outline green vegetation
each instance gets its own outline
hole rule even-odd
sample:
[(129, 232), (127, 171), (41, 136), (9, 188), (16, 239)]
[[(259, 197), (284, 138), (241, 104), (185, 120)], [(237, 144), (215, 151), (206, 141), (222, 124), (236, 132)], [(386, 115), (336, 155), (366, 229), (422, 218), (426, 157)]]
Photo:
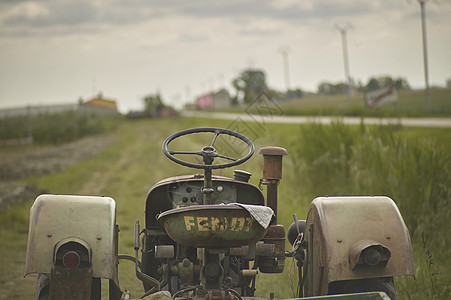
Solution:
[[(303, 126), (299, 133), (300, 139), (309, 143), (298, 143), (294, 155), (294, 161), (298, 167), (296, 173), (298, 178), (302, 178), (302, 193), (313, 198), (319, 195), (386, 195), (391, 197), (397, 204), (409, 228), (414, 246), (418, 283), (398, 282), (400, 292), (411, 299), (444, 299), (450, 291), (446, 282), (451, 264), (451, 251), (445, 237), (451, 236), (451, 229), (448, 225), (451, 214), (451, 188), (449, 184), (451, 177), (451, 157), (449, 152), (426, 139), (414, 142), (405, 138), (399, 133), (387, 127), (352, 127), (337, 123), (330, 126), (314, 124)], [(445, 147), (449, 148), (451, 144), (449, 138)]]
[[(279, 222), (286, 226), (291, 223), (293, 211), (301, 219), (306, 217), (309, 205), (314, 197), (324, 195), (386, 195), (395, 200), (409, 228), (412, 238), (417, 279), (401, 278), (396, 281), (399, 299), (445, 299), (450, 293), (449, 286), (451, 270), (450, 232), (451, 160), (449, 152), (451, 141), (448, 129), (403, 129), (386, 127), (348, 126), (338, 123), (329, 126), (314, 124), (298, 125), (276, 124), (265, 124), (253, 138), (257, 148), (269, 145), (286, 147), (289, 154), (285, 159), (283, 179), (280, 185)], [(148, 189), (160, 179), (178, 174), (186, 174), (198, 172), (172, 163), (162, 154), (161, 145), (165, 138), (176, 131), (191, 127), (204, 126), (228, 127), (231, 121), (187, 118), (142, 120), (122, 123), (115, 131), (121, 140), (101, 154), (89, 160), (81, 162), (62, 173), (28, 179), (27, 181), (52, 193), (102, 195), (112, 196), (117, 202), (117, 221), (121, 228), (119, 252), (133, 255), (133, 225), (136, 219), (144, 224), (144, 203)], [(35, 288), (33, 276), (22, 279), (28, 224), (28, 210), (32, 202), (31, 198), (27, 204), (11, 207), (8, 211), (0, 213), (0, 253), (2, 269), (0, 286), (16, 285), (14, 292), (7, 296), (16, 299), (31, 299)], [(291, 261), (287, 259), (285, 275), (259, 274), (257, 282), (258, 296), (265, 296), (275, 290), (277, 297), (291, 297), (290, 279), (296, 277)], [(133, 265), (127, 261), (120, 264), (121, 287), (132, 291), (134, 297), (139, 296), (142, 290), (140, 283), (134, 276)], [(252, 174), (251, 183), (256, 184), (261, 176), (261, 158), (256, 154), (251, 160), (239, 167), (244, 170), (249, 170)], [(223, 170), (218, 174), (230, 176), (233, 170)], [(189, 140), (195, 148), (201, 146), (201, 142)]]
[(104, 115), (93, 113), (82, 113), (75, 111), (66, 111), (64, 112), (50, 113), (28, 116), (20, 116), (0, 118), (0, 140), (5, 140), (26, 138), (32, 136), (34, 143), (41, 144), (56, 144), (69, 142), (84, 136), (104, 133), (111, 130), (116, 126), (119, 116)]
[[(434, 89), (430, 90), (431, 108), (429, 112), (426, 109), (424, 90), (398, 91), (398, 100), (397, 104), (390, 103), (374, 109), (370, 109), (365, 106), (364, 99), (364, 95), (359, 93), (352, 96), (349, 102), (344, 94), (336, 95), (310, 95), (294, 100), (281, 101), (277, 103), (284, 112), (284, 114), (294, 116), (298, 115), (305, 116), (335, 116), (380, 117), (417, 117), (443, 117), (451, 115), (451, 88), (445, 89)], [(242, 112), (243, 107), (232, 107), (226, 111), (233, 112)]]
[[(369, 78), (366, 85), (363, 85), (360, 81), (358, 85), (352, 84), (354, 89), (360, 92), (367, 92), (375, 90), (386, 87), (393, 86), (398, 90), (411, 90), (410, 86), (405, 78), (400, 77), (398, 78), (393, 78), (390, 76), (380, 76)], [(335, 94), (345, 94), (348, 89), (347, 84), (343, 82), (339, 82), (335, 84), (326, 81), (322, 81), (318, 86), (318, 94), (326, 94), (330, 95)]]
[[(232, 85), (236, 91), (236, 94), (241, 93), (243, 94), (243, 99), (244, 103), (249, 103), (262, 92), (268, 89), (266, 82), (266, 76), (264, 71), (257, 69), (247, 69), (242, 72), (239, 76), (232, 81)], [(237, 103), (238, 99), (234, 99), (232, 103)]]

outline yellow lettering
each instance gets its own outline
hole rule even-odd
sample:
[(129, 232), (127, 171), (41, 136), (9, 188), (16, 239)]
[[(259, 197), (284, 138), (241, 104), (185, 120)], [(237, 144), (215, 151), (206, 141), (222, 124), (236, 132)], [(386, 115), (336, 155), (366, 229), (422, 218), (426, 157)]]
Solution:
[(222, 218), (211, 217), (211, 230), (217, 231), (224, 231), (228, 229), (228, 226), (229, 222), (227, 218), (221, 217)]
[(209, 218), (207, 217), (197, 217), (198, 229), (200, 231), (208, 231), (210, 229), (209, 226), (209, 221), (208, 223)]
[(239, 218), (238, 219), (238, 226), (237, 231), (239, 231), (243, 230), (245, 223), (245, 218), (243, 217)]
[(253, 219), (250, 217), (246, 217), (246, 230), (244, 231), (249, 232), (252, 227), (253, 223)]
[(206, 217), (202, 217), (184, 216), (185, 225), (187, 231), (192, 231), (193, 227), (197, 227), (198, 231), (207, 231), (211, 230), (215, 231), (219, 230), (220, 231), (230, 230), (235, 231), (244, 231), (248, 232), (251, 230), (254, 220), (250, 217), (239, 217), (241, 218), (234, 217), (230, 219), (228, 218)]
[(229, 226), (229, 219), (224, 217), (222, 220), (223, 220), (224, 224), (222, 228), (223, 228), (223, 231), (228, 230)]
[(235, 218), (232, 218), (231, 230), (236, 231), (241, 231), (243, 229), (245, 222), (245, 218), (243, 217), (239, 218), (233, 217)]
[(235, 231), (235, 228), (237, 224), (237, 219), (235, 216), (233, 219), (232, 217), (232, 221), (231, 224), (230, 229)]
[(192, 227), (195, 226), (194, 219), (194, 217), (190, 216), (184, 216), (185, 225), (187, 230), (187, 231), (191, 231)]
[(214, 231), (218, 230), (223, 231), (224, 229), (224, 223), (218, 218), (213, 217), (211, 218), (212, 230)]

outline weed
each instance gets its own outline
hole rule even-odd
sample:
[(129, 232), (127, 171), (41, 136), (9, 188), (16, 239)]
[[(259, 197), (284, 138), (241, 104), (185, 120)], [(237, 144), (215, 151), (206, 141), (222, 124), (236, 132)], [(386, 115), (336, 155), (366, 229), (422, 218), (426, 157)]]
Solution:
[[(446, 292), (438, 292), (436, 281), (437, 271), (433, 268), (438, 264), (443, 270), (444, 274), (449, 274), (451, 252), (448, 237), (451, 236), (449, 221), (451, 210), (450, 204), (451, 194), (449, 183), (451, 176), (451, 157), (448, 152), (431, 143), (402, 138), (393, 128), (360, 126), (360, 128), (345, 126), (339, 122), (330, 126), (315, 124), (302, 126), (300, 133), (304, 141), (298, 144), (296, 153), (292, 153), (297, 165), (301, 166), (297, 171), (297, 177), (306, 178), (303, 182), (307, 193), (313, 197), (321, 195), (386, 195), (391, 197), (397, 204), (412, 235), (412, 241), (419, 277), (423, 276), (430, 279), (422, 281), (425, 291), (430, 291), (430, 295), (441, 295)], [(413, 289), (415, 285), (409, 282), (401, 281), (400, 289)], [(418, 260), (424, 251), (427, 260)], [(425, 234), (428, 236), (428, 249), (426, 245)], [(434, 249), (434, 259), (429, 249)]]

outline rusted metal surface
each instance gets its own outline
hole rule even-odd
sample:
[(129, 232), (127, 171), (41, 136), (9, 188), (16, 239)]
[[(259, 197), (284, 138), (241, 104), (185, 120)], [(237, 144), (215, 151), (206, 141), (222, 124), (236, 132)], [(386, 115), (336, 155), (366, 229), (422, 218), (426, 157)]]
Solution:
[(277, 224), (278, 200), (278, 185), (282, 176), (282, 156), (287, 155), (287, 151), (283, 148), (277, 147), (264, 147), (259, 150), (259, 154), (263, 155), (263, 174), (262, 179), (260, 183), (267, 186), (267, 206), (271, 207), (274, 211), (275, 217), (272, 221), (273, 225)]
[(274, 244), (274, 251), (272, 255), (268, 256), (263, 256), (259, 258), (259, 268), (262, 273), (279, 273), (283, 272), (285, 264), (285, 230), (283, 226), (279, 224), (277, 225), (270, 225), (267, 232), (262, 240), (266, 244)]
[(266, 229), (259, 224), (254, 218), (252, 218), (247, 210), (239, 206), (225, 205), (199, 205), (173, 209), (167, 211), (162, 213), (158, 216), (158, 221), (172, 239), (178, 243), (189, 246), (198, 247), (238, 247), (250, 244), (259, 240), (265, 235)]
[[(218, 186), (224, 184), (235, 188), (232, 194), (228, 194), (227, 197), (223, 197), (218, 199), (213, 199), (217, 202), (219, 200), (223, 200), (223, 203), (227, 203), (236, 202), (238, 196), (236, 190), (239, 189), (242, 193), (242, 190), (250, 190), (256, 193), (252, 200), (253, 204), (264, 204), (264, 199), (263, 194), (259, 191), (257, 187), (247, 182), (241, 180), (237, 180), (230, 178), (216, 175), (212, 175), (213, 184), (213, 188), (216, 192), (223, 193), (228, 191), (218, 191)], [(159, 188), (164, 187), (166, 192), (171, 191), (170, 187), (174, 186), (178, 186), (185, 185), (192, 188), (197, 187), (201, 187), (204, 180), (204, 174), (196, 174), (192, 175), (188, 175), (171, 177), (160, 181), (156, 184), (149, 190), (148, 197), (149, 202), (151, 194)], [(241, 203), (247, 203), (246, 201)], [(201, 192), (199, 188), (199, 193)], [(202, 198), (198, 196), (197, 198)], [(186, 193), (186, 189), (184, 192)]]
[(286, 149), (280, 147), (272, 146), (268, 146), (260, 148), (259, 153), (259, 154), (263, 155), (267, 155), (278, 156), (287, 155), (287, 153)]
[[(203, 195), (201, 190), (203, 186), (203, 180), (204, 176), (199, 173), (194, 175), (180, 176), (168, 178), (161, 181), (154, 185), (149, 191), (146, 202), (146, 228), (150, 228), (154, 229), (159, 228), (156, 219), (158, 213), (177, 207), (202, 204)], [(214, 204), (224, 203), (226, 204), (236, 202), (255, 205), (264, 205), (265, 201), (262, 192), (255, 186), (249, 183), (225, 177), (212, 175), (212, 187), (215, 192), (211, 195), (211, 199)]]
[(243, 170), (234, 170), (233, 173), (233, 179), (236, 180), (248, 183), (250, 178), (252, 175), (251, 173)]
[[(387, 197), (319, 197), (312, 202), (308, 216), (305, 237), (308, 249), (307, 261), (308, 267), (308, 278), (305, 290), (307, 296), (327, 294), (328, 285), (331, 281), (395, 276), (400, 275), (414, 275), (412, 252), (409, 234), (398, 209), (393, 201)], [(391, 256), (385, 266), (365, 266), (352, 268), (350, 261), (349, 252), (353, 245), (362, 240), (371, 240), (389, 249)]]
[(91, 300), (92, 275), (92, 268), (85, 268), (71, 269), (60, 267), (56, 267), (51, 269), (51, 277), (49, 293), (49, 300), (73, 299), (74, 300)]
[(93, 277), (106, 278), (110, 279), (117, 283), (116, 227), (116, 207), (115, 202), (112, 198), (106, 197), (82, 196), (52, 195), (41, 195), (35, 201), (30, 211), (30, 220), (25, 271), (25, 275), (32, 273), (45, 273), (49, 274), (53, 264), (55, 249), (63, 241), (68, 241), (72, 239), (78, 243), (82, 242), (90, 250), (91, 256)]
[(283, 148), (277, 147), (264, 147), (259, 150), (259, 154), (263, 155), (263, 179), (267, 179), (269, 180), (274, 179), (278, 180), (282, 179), (282, 156), (287, 155), (287, 151)]

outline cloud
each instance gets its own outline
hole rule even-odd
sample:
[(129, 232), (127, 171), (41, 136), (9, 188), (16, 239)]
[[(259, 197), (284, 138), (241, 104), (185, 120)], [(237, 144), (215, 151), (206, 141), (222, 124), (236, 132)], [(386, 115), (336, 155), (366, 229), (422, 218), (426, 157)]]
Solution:
[[(320, 1), (312, 0), (299, 1), (287, 0), (226, 0), (220, 1), (200, 0), (196, 1), (138, 0), (133, 1), (107, 0), (90, 1), (86, 0), (44, 0), (38, 1), (2, 0), (0, 6), (0, 23), (2, 30), (2, 35), (15, 35), (22, 33), (54, 34), (56, 32), (90, 32), (99, 28), (111, 28), (143, 23), (164, 18), (181, 16), (189, 18), (202, 19), (222, 18), (245, 24), (250, 19), (260, 19), (277, 20), (287, 22), (305, 22), (309, 20), (323, 20), (330, 23), (332, 19), (379, 11), (383, 9), (383, 0), (377, 0), (365, 2), (357, 2), (353, 0), (324, 0)], [(260, 34), (265, 32), (254, 28), (243, 28), (241, 32)]]
[(148, 9), (144, 6), (132, 5), (125, 5), (128, 3), (111, 1), (65, 0), (45, 0), (43, 1), (11, 1), (1, 2), (0, 7), (0, 22), (2, 35), (6, 35), (13, 36), (19, 34), (25, 35), (32, 34), (45, 34), (50, 35), (64, 33), (97, 32), (101, 28), (111, 28), (127, 24), (135, 24), (147, 19), (155, 17), (158, 13)]
[(178, 38), (178, 40), (182, 42), (195, 43), (201, 43), (210, 41), (210, 37), (208, 35), (200, 34), (194, 34), (189, 33), (185, 34), (180, 34)]
[(55, 2), (51, 1), (43, 2), (30, 2), (21, 2), (16, 6), (12, 6), (4, 16), (2, 16), (2, 22), (4, 26), (13, 27), (48, 27), (57, 25), (61, 26), (72, 26), (94, 21), (97, 16), (97, 10), (91, 3), (86, 1), (74, 2)]

